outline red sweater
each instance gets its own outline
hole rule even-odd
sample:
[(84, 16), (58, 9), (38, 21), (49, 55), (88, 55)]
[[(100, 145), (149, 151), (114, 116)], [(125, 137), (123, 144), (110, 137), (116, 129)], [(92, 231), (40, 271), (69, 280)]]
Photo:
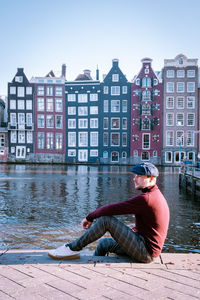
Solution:
[(169, 222), (169, 210), (168, 205), (164, 197), (156, 185), (155, 186), (148, 188), (143, 189), (141, 195), (132, 198), (126, 201), (110, 204), (103, 206), (92, 212), (86, 217), (87, 220), (92, 222), (93, 220), (102, 216), (108, 216), (130, 214), (135, 214), (135, 225), (134, 231), (136, 231), (144, 237), (146, 243), (146, 247), (151, 256), (156, 257), (161, 253), (165, 239), (167, 235), (168, 228)]

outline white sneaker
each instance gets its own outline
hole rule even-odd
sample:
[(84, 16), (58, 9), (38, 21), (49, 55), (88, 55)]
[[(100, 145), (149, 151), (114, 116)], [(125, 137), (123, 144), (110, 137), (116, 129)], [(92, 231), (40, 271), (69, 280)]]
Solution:
[(48, 252), (48, 256), (49, 256), (54, 259), (61, 260), (65, 260), (76, 259), (80, 258), (80, 253), (77, 251), (73, 251), (68, 247), (70, 246), (66, 246), (65, 245), (61, 246), (56, 249), (51, 250)]

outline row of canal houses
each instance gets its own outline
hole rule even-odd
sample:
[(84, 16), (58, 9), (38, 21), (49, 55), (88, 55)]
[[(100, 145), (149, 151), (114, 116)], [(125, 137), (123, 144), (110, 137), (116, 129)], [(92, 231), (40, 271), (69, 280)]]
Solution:
[(17, 72), (12, 81), (8, 85), (7, 112), (8, 116), (7, 129), (8, 138), (6, 143), (6, 131), (1, 126), (0, 131), (2, 141), (0, 150), (4, 149), (0, 156), (1, 161), (12, 161), (74, 163), (125, 164), (135, 164), (142, 161), (149, 161), (156, 164), (171, 165), (178, 165), (184, 158), (196, 163), (198, 159), (199, 145), (199, 114), (198, 59), (189, 59), (184, 55), (180, 54), (173, 59), (165, 59), (162, 71), (156, 73), (152, 67), (152, 61), (149, 57), (142, 59), (142, 68), (130, 83), (120, 68), (118, 59), (113, 59), (111, 69), (104, 77), (102, 83), (99, 79), (99, 70), (96, 71), (96, 80), (92, 79), (90, 71), (86, 70), (73, 81), (66, 81), (66, 65), (62, 66), (61, 77), (56, 77), (52, 71), (44, 77), (33, 77), (29, 82), (22, 68), (18, 68)]

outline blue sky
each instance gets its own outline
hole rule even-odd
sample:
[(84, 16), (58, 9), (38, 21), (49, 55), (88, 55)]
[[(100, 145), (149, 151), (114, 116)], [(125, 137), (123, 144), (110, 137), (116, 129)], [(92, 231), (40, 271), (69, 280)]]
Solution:
[(61, 66), (65, 62), (67, 66), (67, 80), (72, 80), (85, 69), (90, 69), (94, 78), (97, 64), (100, 71), (100, 80), (102, 75), (107, 73), (111, 67), (113, 58), (118, 58), (120, 67), (129, 80), (132, 80), (133, 76), (138, 73), (141, 67), (141, 59), (146, 56), (153, 59), (153, 70), (161, 70), (165, 58), (172, 58), (181, 53), (185, 54), (188, 58), (200, 58), (200, 41), (199, 36), (200, 20), (199, 16), (200, 4), (199, 0), (121, 0), (33, 0), (0, 0), (0, 14), (1, 18), (0, 37), (1, 47), (0, 54), (0, 95), (7, 95), (7, 83), (13, 79), (18, 67), (23, 67), (28, 79), (34, 76), (44, 76), (52, 69), (60, 76)]

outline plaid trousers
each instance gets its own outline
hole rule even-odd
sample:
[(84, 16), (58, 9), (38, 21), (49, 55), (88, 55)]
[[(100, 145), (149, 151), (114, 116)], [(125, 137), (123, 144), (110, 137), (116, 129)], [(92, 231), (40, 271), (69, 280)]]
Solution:
[(126, 254), (134, 260), (140, 262), (147, 263), (152, 262), (153, 258), (148, 252), (145, 245), (145, 241), (143, 237), (139, 234), (132, 231), (130, 227), (127, 226), (120, 221), (116, 218), (112, 216), (105, 216), (98, 218), (94, 224), (90, 228), (86, 230), (84, 234), (74, 241), (67, 244), (71, 250), (78, 251), (86, 246), (91, 243), (102, 237), (108, 231), (113, 238), (105, 238), (100, 241), (95, 251), (94, 255), (106, 255), (106, 253)]

